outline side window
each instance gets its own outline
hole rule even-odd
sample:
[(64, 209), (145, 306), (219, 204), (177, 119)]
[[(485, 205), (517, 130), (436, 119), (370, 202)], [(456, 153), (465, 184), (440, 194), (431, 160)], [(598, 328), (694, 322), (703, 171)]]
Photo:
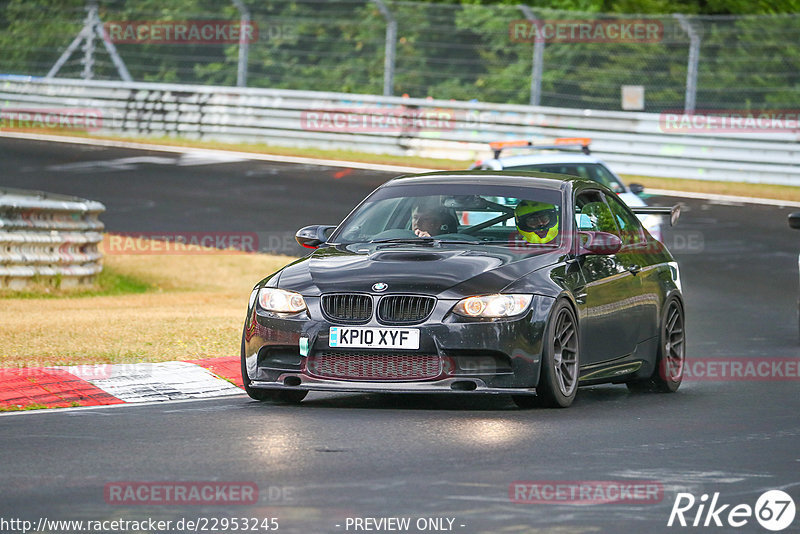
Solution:
[(341, 237), (347, 240), (358, 240), (370, 235), (374, 235), (389, 229), (395, 228), (399, 228), (398, 213), (402, 213), (401, 199), (397, 198), (371, 204), (364, 207), (363, 211), (354, 217)]
[(592, 179), (608, 187), (616, 193), (621, 193), (625, 191), (625, 187), (620, 182), (610, 171), (600, 164), (596, 164), (591, 167), (592, 173)]
[(620, 229), (620, 236), (624, 245), (633, 245), (641, 243), (645, 241), (640, 222), (636, 216), (617, 198), (606, 194), (609, 206), (617, 225)]
[(599, 231), (612, 233), (618, 235), (619, 231), (615, 222), (615, 218), (599, 192), (592, 191), (583, 193), (576, 198), (576, 207), (575, 211), (576, 221), (576, 226), (579, 231)]

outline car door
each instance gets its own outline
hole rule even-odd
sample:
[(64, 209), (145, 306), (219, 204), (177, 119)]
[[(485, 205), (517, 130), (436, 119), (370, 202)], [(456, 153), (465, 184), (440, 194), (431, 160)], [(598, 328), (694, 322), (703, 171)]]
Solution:
[[(585, 302), (581, 319), (582, 358), (584, 366), (618, 358), (633, 352), (639, 337), (639, 321), (634, 317), (636, 297), (639, 292), (639, 282), (629, 268), (629, 261), (614, 254), (584, 254), (579, 257), (579, 263), (585, 282)], [(602, 231), (620, 236), (620, 231), (603, 192), (591, 190), (579, 193), (575, 202), (576, 228), (580, 231)]]
[(640, 220), (636, 216), (616, 195), (607, 195), (606, 199), (620, 232), (623, 248), (615, 255), (620, 266), (633, 274), (628, 307), (631, 311), (626, 320), (630, 322), (631, 327), (637, 329), (637, 343), (658, 335), (660, 296), (662, 284), (658, 265), (653, 259), (646, 234)]

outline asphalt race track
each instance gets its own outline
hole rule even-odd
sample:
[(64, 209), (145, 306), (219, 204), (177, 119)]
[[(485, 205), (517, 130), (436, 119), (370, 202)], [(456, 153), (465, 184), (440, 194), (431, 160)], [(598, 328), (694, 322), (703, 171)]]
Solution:
[[(623, 386), (584, 387), (568, 410), (517, 410), (508, 398), (470, 398), (312, 393), (300, 406), (264, 406), (244, 396), (200, 401), (42, 412), (0, 417), (0, 518), (101, 520), (278, 518), (280, 532), (325, 533), (367, 531), (346, 518), (411, 518), (410, 532), (451, 531), (468, 533), (589, 532), (673, 532), (709, 530), (666, 524), (679, 492), (691, 493), (699, 502), (684, 515), (693, 522), (702, 496), (719, 493), (718, 503), (731, 505), (719, 517), (724, 521), (735, 504), (754, 505), (764, 491), (781, 488), (800, 503), (800, 380), (780, 380), (778, 376), (686, 380), (676, 395), (632, 394)], [(104, 202), (108, 210), (102, 218), (110, 232), (259, 232), (264, 250), (291, 251), (291, 236), (298, 227), (314, 223), (336, 223), (370, 190), (392, 176), (388, 173), (254, 161), (210, 161), (173, 154), (26, 141), (0, 138), (0, 187), (19, 187), (80, 196)], [(689, 362), (725, 362), (741, 359), (800, 358), (797, 324), (799, 232), (787, 228), (788, 209), (687, 200), (682, 220), (665, 238), (681, 266), (686, 307)], [(259, 486), (257, 505), (122, 505), (106, 503), (105, 485), (125, 481), (246, 482)], [(516, 481), (649, 481), (664, 488), (657, 503), (525, 504), (511, 501), (508, 488)], [(768, 532), (751, 516), (743, 528), (709, 527), (712, 532)], [(416, 529), (419, 518), (453, 519), (428, 523)], [(784, 532), (800, 531), (800, 514)], [(656, 196), (652, 202), (667, 205), (676, 199)], [(255, 282), (266, 273), (252, 273)]]

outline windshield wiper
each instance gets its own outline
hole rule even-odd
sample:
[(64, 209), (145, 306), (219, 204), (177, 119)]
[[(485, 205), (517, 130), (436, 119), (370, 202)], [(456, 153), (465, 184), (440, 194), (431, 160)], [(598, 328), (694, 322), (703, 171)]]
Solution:
[(446, 244), (450, 243), (459, 244), (477, 245), (490, 246), (513, 247), (525, 247), (530, 246), (537, 249), (540, 247), (549, 247), (558, 248), (554, 245), (550, 244), (531, 244), (527, 243), (523, 244), (513, 241), (503, 241), (497, 240), (491, 241), (478, 241), (456, 240), (439, 240), (438, 243), (442, 244)]
[(435, 247), (440, 247), (447, 244), (460, 245), (486, 245), (500, 243), (506, 243), (504, 242), (495, 242), (479, 241), (448, 239), (438, 239), (434, 237), (419, 237), (415, 238), (403, 238), (383, 239), (373, 240), (369, 242), (381, 245), (394, 245), (411, 244)]
[(440, 244), (458, 244), (479, 245), (483, 245), (490, 244), (493, 242), (487, 241), (482, 241), (460, 240), (456, 240), (443, 239), (439, 240), (435, 240)]
[(435, 244), (435, 240), (429, 237), (425, 238), (421, 237), (417, 237), (413, 238), (401, 238), (383, 239), (371, 240), (370, 243), (382, 244), (391, 243), (397, 243), (404, 244), (402, 243), (415, 244), (421, 244), (433, 246)]

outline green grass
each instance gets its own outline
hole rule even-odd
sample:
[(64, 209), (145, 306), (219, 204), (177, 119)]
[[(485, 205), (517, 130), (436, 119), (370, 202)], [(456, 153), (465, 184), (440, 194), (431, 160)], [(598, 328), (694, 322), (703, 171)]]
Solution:
[(0, 305), (0, 367), (9, 368), (109, 363), (159, 362), (180, 359), (196, 359), (238, 355), (243, 316), (253, 284), (259, 279), (283, 266), (289, 258), (264, 254), (231, 253), (221, 254), (195, 255), (107, 255), (104, 264), (105, 272), (98, 287), (89, 290), (67, 291), (46, 287), (26, 292), (32, 298), (4, 298)]
[(233, 385), (238, 387), (235, 381), (229, 378), (215, 374), (213, 375), (220, 379), (228, 382)]
[(62, 288), (60, 276), (50, 279), (35, 278), (30, 286), (23, 290), (0, 290), (0, 299), (6, 298), (23, 299), (62, 298), (74, 298), (104, 296), (113, 296), (144, 293), (154, 289), (153, 286), (135, 277), (117, 272), (106, 265), (97, 277), (94, 286), (82, 286), (71, 288)]
[[(50, 406), (38, 403), (33, 403), (26, 405), (0, 406), (0, 412), (9, 412), (24, 411), (45, 409), (62, 408), (66, 408), (63, 406)], [(71, 402), (69, 407), (79, 407), (82, 405), (78, 402), (74, 401)]]
[(795, 186), (768, 184), (755, 184), (747, 183), (665, 178), (659, 178), (629, 175), (621, 175), (626, 183), (639, 183), (649, 188), (714, 194), (775, 199), (790, 201), (800, 201), (800, 187)]

